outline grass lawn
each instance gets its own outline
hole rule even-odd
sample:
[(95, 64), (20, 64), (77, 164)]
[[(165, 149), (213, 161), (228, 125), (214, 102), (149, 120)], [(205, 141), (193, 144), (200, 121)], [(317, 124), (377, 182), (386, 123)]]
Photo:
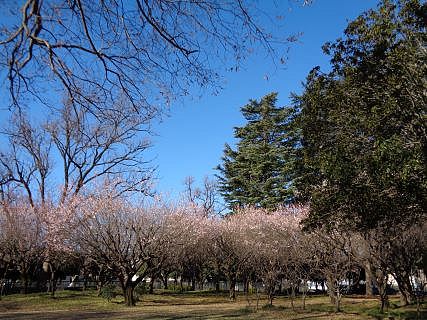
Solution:
[(301, 310), (301, 300), (296, 301), (296, 311), (292, 311), (289, 298), (279, 297), (275, 299), (273, 307), (265, 307), (267, 300), (263, 297), (259, 304), (261, 310), (255, 311), (256, 301), (255, 296), (251, 296), (249, 300), (243, 295), (239, 296), (236, 302), (229, 302), (226, 295), (217, 295), (209, 292), (180, 294), (168, 292), (164, 292), (153, 295), (143, 295), (135, 307), (129, 308), (123, 305), (120, 296), (110, 302), (96, 296), (95, 291), (58, 291), (56, 297), (52, 298), (47, 294), (12, 295), (3, 297), (0, 303), (0, 319), (110, 319), (205, 319), (237, 319), (331, 319), (335, 320), (354, 319), (427, 319), (427, 312), (425, 303), (417, 317), (416, 306), (398, 308), (398, 298), (391, 298), (391, 307), (385, 315), (379, 315), (378, 310), (378, 301), (374, 299), (367, 299), (363, 297), (347, 297), (343, 299), (343, 312), (335, 314), (328, 302), (328, 298), (323, 296), (308, 297), (306, 303), (306, 310)]

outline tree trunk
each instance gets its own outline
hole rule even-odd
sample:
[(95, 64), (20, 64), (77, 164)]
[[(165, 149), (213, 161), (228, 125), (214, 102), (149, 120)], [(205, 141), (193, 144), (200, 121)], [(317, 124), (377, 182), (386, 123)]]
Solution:
[(249, 292), (249, 277), (245, 276), (244, 275), (243, 282), (243, 292), (246, 294), (250, 293)]
[(0, 281), (0, 302), (2, 299), (3, 294), (4, 296), (4, 291), (6, 284), (6, 278), (2, 278), (4, 279), (0, 279), (1, 283)]
[(51, 263), (49, 263), (50, 272), (49, 287), (48, 289), (51, 294), (51, 297), (54, 297), (56, 290), (57, 281), (56, 272), (53, 267)]
[(327, 280), (327, 292), (330, 298), (330, 301), (332, 305), (334, 305), (336, 304), (335, 287), (334, 280), (330, 277), (328, 277)]
[(194, 272), (191, 278), (191, 290), (194, 291), (196, 290), (196, 278), (194, 274)]
[(337, 285), (336, 288), (335, 308), (335, 312), (339, 312), (341, 311), (340, 308), (341, 295), (339, 285)]
[(47, 282), (47, 290), (48, 294), (50, 292), (53, 298), (56, 290), (56, 271), (51, 262), (47, 260), (43, 262), (43, 271), (50, 274), (49, 280)]
[(272, 306), (273, 306), (273, 302), (274, 296), (273, 290), (272, 290), (270, 291), (269, 292), (268, 297), (269, 305)]
[(383, 272), (379, 271), (377, 271), (376, 282), (379, 293), (380, 301), (380, 312), (384, 314), (384, 310), (388, 308), (388, 304), (387, 285), (387, 277)]
[(229, 276), (229, 298), (231, 301), (235, 301), (236, 300), (235, 287), (236, 283), (236, 279), (235, 275), (231, 275), (233, 276)]
[(204, 282), (201, 278), (198, 282), (199, 289), (198, 287), (198, 289), (203, 291), (204, 289)]
[(220, 292), (220, 278), (219, 273), (216, 273), (214, 281), (215, 283), (215, 292), (218, 293)]
[(125, 303), (128, 306), (135, 306), (134, 292), (134, 288), (132, 284), (126, 284), (123, 288), (123, 292)]
[(162, 277), (164, 289), (167, 290), (168, 288), (168, 276), (166, 275), (163, 277)]
[(50, 280), (51, 284), (50, 288), (51, 292), (51, 297), (54, 297), (56, 290), (57, 284), (56, 273), (57, 272), (53, 271), (51, 273), (51, 278)]
[(7, 262), (5, 266), (4, 272), (1, 279), (0, 280), (0, 300), (1, 300), (5, 290), (6, 282), (7, 270), (8, 272), (10, 262)]
[(293, 284), (291, 286), (291, 292), (290, 296), (291, 300), (291, 307), (294, 312), (295, 309), (294, 303), (295, 295), (295, 288)]
[(149, 294), (153, 294), (154, 292), (154, 287), (155, 277), (153, 276), (152, 275), (151, 280), (149, 286)]
[(175, 271), (174, 278), (174, 290), (176, 290), (178, 285), (178, 277), (176, 272)]
[(412, 303), (414, 300), (414, 296), (410, 280), (410, 277), (408, 273), (404, 272), (402, 274), (398, 274), (395, 278), (398, 284), (399, 289), (400, 293), (400, 302), (402, 306), (405, 306)]
[(27, 294), (28, 292), (28, 288), (29, 280), (27, 275), (24, 279), (24, 294)]
[(100, 297), (101, 295), (102, 288), (103, 286), (101, 281), (98, 281), (97, 284), (97, 296)]
[(306, 309), (306, 298), (308, 290), (307, 283), (306, 279), (305, 281), (304, 279), (302, 282), (303, 287), (302, 292), (303, 311), (304, 310)]
[(371, 297), (373, 296), (372, 277), (373, 274), (372, 273), (371, 264), (368, 260), (365, 264), (365, 279), (366, 285), (365, 294), (367, 297)]
[(256, 298), (257, 296), (256, 305), (256, 311), (258, 311), (259, 307), (260, 295), (259, 290), (258, 283), (255, 283), (256, 287)]
[(57, 285), (56, 281), (57, 282), (54, 278), (52, 281), (51, 292), (51, 297), (54, 297), (55, 295), (56, 290), (57, 288), (56, 283)]
[[(247, 287), (248, 287), (245, 293), (245, 294), (249, 308), (251, 305), (251, 300), (249, 294), (249, 289), (251, 281), (250, 280), (248, 276), (248, 282)], [(253, 285), (252, 283), (252, 287), (253, 289)]]
[(215, 261), (214, 270), (214, 276), (215, 288), (215, 292), (218, 293), (220, 292), (220, 279), (221, 279), (220, 264), (218, 261)]
[(380, 303), (380, 313), (384, 313), (384, 309), (388, 309), (389, 304), (387, 292), (386, 287), (386, 283), (382, 283), (379, 287)]
[(23, 280), (23, 286), (24, 284), (22, 291), (22, 293), (26, 294), (28, 293), (28, 289), (29, 279), (28, 274), (27, 272), (23, 272), (21, 278), (22, 282)]
[(275, 281), (270, 279), (267, 279), (265, 283), (266, 292), (268, 301), (268, 303), (271, 307), (273, 305), (273, 301), (275, 293)]
[(409, 290), (405, 288), (399, 288), (400, 304), (402, 306), (406, 306), (412, 303), (415, 299), (413, 299), (411, 290)]
[(303, 310), (306, 310), (306, 294), (304, 293), (302, 297), (303, 306)]
[(83, 285), (83, 289), (81, 290), (86, 291), (87, 287), (87, 285), (88, 281), (86, 275), (84, 278)]
[(101, 295), (101, 291), (103, 287), (107, 282), (107, 278), (105, 275), (104, 271), (102, 267), (99, 267), (98, 273), (95, 279), (96, 279), (97, 287), (97, 293), (99, 297)]
[(107, 281), (104, 277), (100, 276), (98, 276), (97, 279), (97, 295), (100, 296), (101, 296), (101, 293), (102, 289), (107, 282)]

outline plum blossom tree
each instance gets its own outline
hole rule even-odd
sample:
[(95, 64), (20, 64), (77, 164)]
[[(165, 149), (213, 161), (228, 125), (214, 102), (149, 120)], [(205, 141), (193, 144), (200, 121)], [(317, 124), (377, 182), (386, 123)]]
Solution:
[(245, 227), (245, 242), (247, 249), (250, 253), (250, 263), (253, 264), (253, 270), (255, 277), (263, 282), (271, 306), (277, 290), (280, 285), (281, 279), (285, 278), (288, 283), (293, 283), (291, 287), (294, 288), (297, 284), (292, 276), (291, 270), (295, 269), (300, 262), (297, 257), (292, 255), (293, 251), (293, 247), (299, 245), (301, 229), (300, 223), (306, 216), (308, 210), (305, 206), (297, 205), (283, 207), (271, 212), (263, 209), (247, 208), (241, 210), (239, 220)]
[(339, 313), (342, 296), (343, 281), (347, 278), (347, 274), (351, 271), (360, 271), (360, 266), (353, 258), (351, 252), (351, 236), (342, 231), (335, 229), (328, 230), (320, 229), (310, 234), (312, 238), (315, 255), (315, 265), (321, 274), (325, 277), (327, 284), (327, 288), (331, 303), (335, 306), (335, 311)]
[(122, 289), (125, 302), (129, 307), (135, 305), (134, 290), (137, 284), (141, 282), (145, 276), (161, 267), (164, 252), (172, 236), (164, 231), (166, 218), (170, 212), (170, 208), (156, 201), (154, 203), (136, 206), (131, 204), (129, 200), (116, 194), (114, 186), (106, 187), (86, 196), (78, 208), (78, 221), (76, 225), (75, 240), (80, 250), (94, 261), (101, 267), (110, 270), (111, 274), (119, 280)]
[(289, 238), (290, 242), (289, 250), (290, 264), (286, 276), (291, 285), (291, 303), (293, 310), (294, 308), (295, 289), (299, 287), (303, 305), (303, 309), (305, 309), (305, 304), (308, 291), (308, 282), (316, 277), (318, 270), (316, 263), (319, 262), (315, 260), (316, 253), (310, 235), (302, 231), (301, 228), (294, 228), (292, 233)]
[(4, 267), (4, 272), (13, 268), (19, 271), (20, 276), (24, 286), (23, 291), (26, 294), (30, 278), (35, 268), (40, 261), (40, 257), (43, 251), (43, 244), (42, 219), (36, 210), (21, 199), (17, 198), (12, 202), (3, 202), (0, 207), (0, 254), (1, 262)]
[(174, 250), (171, 254), (176, 262), (176, 271), (180, 278), (181, 291), (183, 289), (183, 285), (182, 281), (186, 278), (191, 281), (191, 288), (195, 291), (197, 281), (201, 287), (207, 275), (205, 271), (209, 269), (211, 265), (211, 258), (209, 254), (209, 248), (211, 244), (208, 239), (213, 231), (214, 224), (214, 220), (206, 216), (203, 207), (198, 206), (194, 206), (194, 203), (180, 203), (180, 208), (171, 218), (172, 229), (175, 229), (176, 238)]
[(75, 204), (72, 200), (59, 207), (47, 202), (43, 205), (31, 205), (26, 197), (19, 196), (15, 198), (11, 197), (1, 203), (0, 210), (0, 224), (3, 261), (18, 269), (24, 285), (24, 292), (26, 292), (30, 277), (38, 265), (43, 263), (44, 271), (48, 272), (50, 276), (49, 283), (49, 290), (54, 296), (59, 269), (66, 264), (72, 254), (73, 246), (71, 235), (71, 227), (75, 221)]
[(41, 241), (43, 248), (42, 254), (44, 271), (49, 274), (48, 289), (53, 297), (55, 293), (57, 281), (59, 276), (59, 272), (72, 262), (76, 257), (75, 243), (73, 237), (74, 227), (78, 221), (77, 210), (77, 206), (81, 198), (73, 197), (60, 205), (56, 205), (51, 201), (37, 208), (42, 224), (42, 237)]
[(239, 275), (250, 256), (250, 251), (247, 250), (247, 244), (241, 239), (245, 239), (246, 225), (244, 221), (241, 221), (241, 214), (235, 214), (220, 220), (218, 219), (213, 222), (213, 227), (208, 241), (211, 243), (210, 248), (210, 254), (213, 258), (220, 271), (226, 276), (229, 288), (229, 299), (235, 301), (236, 297), (235, 288), (237, 281)]
[(298, 239), (297, 233), (301, 231), (300, 222), (306, 215), (308, 209), (304, 206), (294, 205), (281, 208), (271, 212), (265, 209), (249, 207), (239, 209), (233, 214), (228, 216), (221, 220), (216, 220), (212, 226), (210, 242), (210, 255), (222, 273), (226, 275), (229, 286), (229, 295), (231, 300), (235, 299), (235, 287), (238, 277), (252, 281), (256, 285), (260, 281), (264, 284), (271, 305), (282, 276), (287, 276), (288, 270), (295, 261), (291, 261), (291, 248)]
[[(4, 196), (4, 190), (12, 190), (19, 195), (24, 207), (29, 205), (40, 220), (42, 239), (39, 244), (43, 248), (44, 270), (50, 274), (49, 289), (54, 294), (59, 267), (66, 265), (70, 257), (72, 243), (68, 239), (70, 229), (76, 216), (75, 205), (76, 198), (87, 189), (96, 188), (98, 183), (104, 179), (113, 183), (117, 193), (137, 191), (147, 193), (150, 188), (149, 183), (152, 170), (147, 167), (142, 155), (150, 143), (141, 135), (146, 129), (145, 125), (152, 115), (134, 113), (120, 99), (106, 110), (100, 110), (96, 116), (84, 108), (78, 108), (68, 97), (61, 107), (57, 108), (45, 122), (30, 121), (28, 114), (21, 112), (12, 117), (10, 125), (4, 132), (9, 142), (5, 149), (0, 150), (0, 186), (5, 203), (10, 200)], [(60, 162), (63, 170), (57, 170), (54, 164)]]
[(163, 211), (158, 232), (150, 248), (149, 259), (147, 263), (148, 268), (147, 272), (151, 279), (150, 288), (152, 292), (152, 285), (155, 279), (162, 279), (166, 288), (169, 275), (175, 270), (176, 276), (180, 275), (181, 285), (185, 274), (189, 275), (195, 290), (195, 280), (201, 280), (201, 275), (203, 268), (207, 261), (205, 252), (206, 252), (203, 239), (206, 231), (206, 223), (208, 220), (204, 213), (202, 207), (194, 206), (194, 203), (174, 203), (161, 200), (156, 207)]

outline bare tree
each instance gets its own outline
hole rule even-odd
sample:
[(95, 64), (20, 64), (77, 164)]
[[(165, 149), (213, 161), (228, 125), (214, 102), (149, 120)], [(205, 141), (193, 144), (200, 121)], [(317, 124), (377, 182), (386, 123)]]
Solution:
[[(81, 189), (102, 179), (111, 179), (115, 181), (117, 189), (121, 192), (131, 191), (148, 192), (152, 169), (144, 158), (144, 152), (150, 145), (149, 141), (144, 135), (149, 130), (148, 123), (151, 119), (151, 115), (133, 113), (130, 106), (125, 105), (123, 101), (118, 101), (108, 109), (98, 112), (96, 117), (85, 109), (78, 109), (71, 100), (67, 99), (57, 113), (52, 113), (49, 119), (41, 123), (34, 121), (30, 122), (29, 117), (22, 112), (18, 116), (14, 117), (11, 126), (4, 132), (9, 140), (9, 145), (5, 151), (0, 153), (0, 167), (4, 174), (1, 183), (5, 185), (10, 184), (20, 188), (26, 193), (30, 204), (34, 206), (38, 200), (42, 205), (45, 201), (48, 189), (50, 197), (62, 203), (69, 197), (80, 193)], [(55, 171), (54, 179), (47, 179)], [(57, 194), (52, 190), (59, 190)]]
[(199, 197), (200, 189), (194, 186), (195, 180), (193, 176), (187, 176), (184, 180), (183, 185), (184, 183), (184, 201), (185, 201), (191, 204), (196, 205), (196, 202), (198, 195)]
[(59, 118), (47, 122), (44, 127), (49, 134), (56, 149), (62, 161), (63, 173), (63, 187), (61, 196), (63, 200), (68, 194), (78, 194), (83, 187), (100, 178), (116, 179), (117, 185), (117, 190), (121, 192), (130, 191), (148, 192), (148, 181), (150, 177), (151, 170), (144, 159), (145, 151), (150, 145), (148, 138), (143, 135), (149, 132), (148, 122), (152, 119), (152, 114), (138, 114), (132, 112), (132, 107), (128, 105), (122, 100), (117, 101), (109, 109), (98, 112), (96, 117), (84, 109), (77, 109), (69, 98), (64, 104)]
[(425, 251), (426, 243), (425, 237), (426, 231), (426, 224), (422, 222), (418, 225), (396, 224), (392, 226), (388, 225), (380, 225), (371, 231), (354, 235), (354, 246), (353, 251), (356, 259), (365, 264), (369, 264), (371, 271), (374, 276), (374, 282), (379, 292), (380, 304), (380, 311), (383, 312), (388, 305), (387, 281), (389, 276), (393, 276), (398, 285), (401, 296), (401, 304), (404, 305), (414, 302), (415, 298), (414, 290), (414, 286), (411, 282), (413, 278), (417, 275)]
[(78, 0), (66, 1), (55, 1), (25, 0), (20, 9), (3, 2), (2, 15), (7, 16), (3, 21), (0, 36), (0, 61), (4, 74), (8, 81), (11, 103), (22, 107), (28, 94), (44, 104), (54, 106), (56, 98), (51, 90), (61, 93), (65, 90), (75, 103), (93, 111), (112, 104), (119, 95), (123, 95), (127, 102), (138, 112), (147, 107), (155, 105), (158, 98), (168, 102), (172, 97), (186, 95), (191, 87), (213, 86), (214, 90), (218, 89), (220, 77), (218, 73), (223, 67), (237, 69), (245, 57), (257, 47), (261, 47), (270, 55), (282, 56), (276, 49), (294, 37), (272, 37), (271, 22), (261, 23), (266, 14), (249, 1), (189, 1), (143, 0), (125, 1), (119, 0), (97, 1)]
[(185, 178), (184, 183), (185, 188), (183, 193), (184, 201), (189, 203), (193, 205), (196, 209), (202, 209), (203, 213), (206, 217), (215, 215), (220, 213), (224, 210), (221, 207), (220, 196), (216, 179), (206, 176), (204, 177), (202, 186), (196, 186), (194, 177), (190, 176)]
[(43, 203), (46, 199), (47, 186), (46, 185), (48, 176), (52, 167), (50, 158), (51, 142), (49, 138), (41, 128), (34, 127), (22, 112), (19, 115), (12, 118), (11, 125), (4, 133), (9, 139), (9, 148), (4, 151), (0, 151), (0, 166), (4, 173), (4, 177), (1, 182), (4, 185), (12, 184), (23, 189), (27, 195), (30, 205), (33, 206), (36, 199)]
[(199, 200), (204, 213), (207, 216), (211, 216), (215, 214), (220, 214), (222, 210), (220, 207), (220, 200), (219, 202), (220, 193), (219, 195), (217, 180), (209, 177), (205, 176), (203, 180), (203, 184), (200, 191)]

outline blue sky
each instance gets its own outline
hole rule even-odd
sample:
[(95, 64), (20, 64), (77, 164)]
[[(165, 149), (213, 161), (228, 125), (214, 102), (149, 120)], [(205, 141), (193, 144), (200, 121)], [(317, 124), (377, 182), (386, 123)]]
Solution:
[[(302, 33), (298, 41), (291, 45), (287, 63), (277, 69), (270, 60), (262, 56), (254, 56), (245, 62), (245, 68), (237, 72), (225, 73), (224, 89), (216, 96), (206, 94), (199, 99), (190, 98), (171, 106), (169, 117), (153, 126), (157, 136), (152, 137), (153, 144), (150, 155), (157, 170), (156, 190), (175, 198), (183, 189), (183, 181), (186, 176), (193, 176), (199, 184), (205, 176), (212, 176), (217, 172), (213, 169), (220, 163), (225, 142), (234, 145), (233, 127), (245, 125), (244, 119), (240, 113), (240, 107), (246, 104), (249, 99), (258, 99), (267, 94), (274, 91), (279, 93), (279, 105), (289, 104), (289, 96), (291, 92), (301, 93), (302, 83), (310, 70), (318, 65), (325, 71), (328, 67), (328, 58), (322, 54), (321, 47), (325, 42), (334, 40), (342, 35), (347, 23), (368, 9), (376, 7), (378, 1), (366, 0), (314, 0), (313, 5), (302, 7), (284, 0), (275, 1), (287, 11), (282, 23), (284, 34)], [(260, 5), (265, 6), (265, 10), (275, 16), (273, 1), (259, 1)]]
[[(328, 58), (322, 54), (321, 47), (326, 41), (333, 41), (342, 35), (347, 23), (368, 9), (376, 7), (378, 1), (370, 0), (314, 0), (310, 6), (301, 6), (302, 1), (286, 0), (252, 0), (272, 18), (279, 15), (285, 17), (277, 21), (281, 25), (280, 36), (302, 33), (297, 42), (291, 44), (286, 65), (275, 66), (271, 60), (263, 55), (255, 55), (250, 57), (238, 72), (228, 72), (221, 70), (224, 77), (224, 89), (216, 95), (206, 93), (200, 98), (188, 97), (170, 106), (169, 116), (163, 118), (162, 122), (153, 124), (152, 148), (147, 152), (147, 159), (152, 159), (152, 165), (157, 167), (155, 185), (157, 191), (176, 199), (184, 188), (183, 183), (186, 176), (193, 176), (197, 183), (201, 183), (204, 176), (213, 176), (216, 172), (215, 167), (220, 164), (225, 142), (234, 145), (233, 128), (246, 124), (239, 109), (251, 99), (258, 99), (273, 91), (280, 93), (278, 105), (285, 105), (289, 103), (290, 92), (300, 93), (304, 79), (312, 68), (319, 65), (324, 70), (328, 68)], [(6, 109), (0, 109), (0, 127), (4, 126), (8, 120)], [(0, 87), (4, 88), (6, 79), (1, 73)], [(45, 116), (41, 113), (32, 113), (32, 118)], [(5, 96), (0, 96), (0, 105), (4, 107)]]

